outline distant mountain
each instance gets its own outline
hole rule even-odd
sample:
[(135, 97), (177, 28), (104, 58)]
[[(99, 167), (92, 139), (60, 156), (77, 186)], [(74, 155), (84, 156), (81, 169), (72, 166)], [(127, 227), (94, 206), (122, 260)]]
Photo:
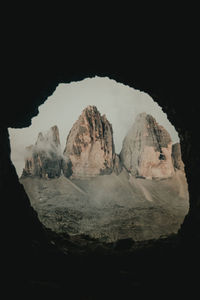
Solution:
[(168, 132), (161, 126), (160, 126), (152, 116), (145, 113), (140, 113), (137, 117), (132, 127), (129, 131), (124, 140), (120, 156), (122, 163), (125, 167), (133, 176), (137, 176), (151, 179), (154, 178), (167, 178), (173, 176), (175, 171), (174, 166), (172, 160), (172, 141), (170, 136)]
[(60, 141), (59, 135), (59, 131), (57, 126), (53, 126), (47, 133), (39, 133), (36, 143), (26, 148), (25, 167), (23, 170), (22, 177), (29, 176), (38, 176), (44, 178), (53, 178), (61, 176), (62, 164), (62, 157)]
[(151, 179), (161, 179), (171, 177), (175, 174), (176, 169), (184, 171), (184, 165), (182, 161), (180, 145), (179, 143), (172, 145), (172, 141), (168, 132), (160, 125), (156, 121), (151, 115), (144, 113), (138, 115), (132, 127), (129, 131), (124, 139), (122, 149), (120, 155), (116, 155), (113, 137), (113, 131), (112, 126), (107, 119), (105, 115), (101, 115), (95, 106), (89, 106), (84, 109), (82, 113), (74, 124), (68, 135), (65, 148), (62, 155), (58, 127), (54, 126), (45, 134), (40, 132), (36, 143), (26, 148), (26, 153), (25, 166), (22, 176), (38, 176), (44, 178), (53, 178), (58, 177), (63, 173), (66, 177), (81, 178), (94, 177), (100, 175), (107, 175), (113, 172), (119, 174), (124, 168), (135, 177), (141, 177)]
[(67, 161), (71, 161), (72, 173), (72, 177), (91, 177), (99, 175), (110, 174), (116, 169), (116, 172), (119, 167), (119, 161), (115, 153), (115, 149), (113, 139), (113, 131), (112, 126), (107, 119), (105, 115), (101, 116), (101, 115), (95, 106), (89, 106), (84, 109), (78, 120), (74, 124), (68, 135), (65, 149), (63, 154)]
[(172, 145), (172, 158), (173, 164), (175, 168), (184, 172), (184, 164), (182, 160), (181, 151), (180, 143), (176, 143)]

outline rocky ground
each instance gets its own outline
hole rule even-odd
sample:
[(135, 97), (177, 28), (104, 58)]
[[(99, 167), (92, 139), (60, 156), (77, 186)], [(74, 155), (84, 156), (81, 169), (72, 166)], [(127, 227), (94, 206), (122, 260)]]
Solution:
[(137, 178), (130, 175), (124, 170), (118, 176), (114, 173), (110, 175), (105, 175), (87, 179), (69, 179), (63, 176), (56, 179), (44, 179), (36, 177), (25, 177), (20, 180), (29, 196), (33, 206), (38, 213), (40, 219), (44, 225), (58, 233), (67, 233), (71, 235), (77, 235), (84, 234), (103, 242), (112, 242), (120, 239), (131, 238), (136, 241), (157, 238), (163, 235), (168, 235), (177, 232), (184, 218), (188, 211), (188, 195), (185, 174), (178, 169), (172, 178), (157, 180), (152, 180)]

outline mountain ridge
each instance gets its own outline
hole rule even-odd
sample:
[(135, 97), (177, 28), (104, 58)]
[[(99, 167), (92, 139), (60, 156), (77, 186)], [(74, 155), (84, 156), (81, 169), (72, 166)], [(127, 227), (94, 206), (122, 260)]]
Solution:
[[(61, 149), (58, 126), (52, 126), (48, 132), (44, 134), (40, 132), (37, 140), (35, 144), (26, 148), (27, 156), (25, 162), (25, 167), (21, 176), (37, 176), (49, 178), (59, 177), (62, 173), (68, 178), (72, 177), (83, 178), (114, 173), (119, 174), (124, 168), (134, 176), (150, 179), (172, 177), (177, 169), (184, 171), (184, 165), (182, 161), (180, 145), (179, 143), (172, 144), (171, 137), (165, 128), (157, 123), (155, 119), (150, 115), (146, 113), (142, 113), (137, 116), (132, 127), (125, 136), (120, 154), (116, 154), (113, 136), (113, 129), (111, 124), (107, 119), (105, 115), (101, 115), (96, 106), (89, 106), (84, 109), (79, 117), (72, 127), (66, 139), (66, 145), (62, 154)], [(51, 165), (51, 172), (48, 168), (47, 164)]]
[[(47, 227), (57, 232), (68, 233), (72, 235), (88, 234), (92, 237), (100, 239), (107, 242), (130, 237), (136, 240), (142, 240), (155, 238), (177, 232), (188, 210), (188, 200), (187, 183), (184, 171), (184, 167), (181, 157), (181, 150), (178, 144), (173, 145), (169, 134), (163, 127), (159, 125), (153, 117), (145, 113), (138, 115), (131, 130), (126, 134), (120, 155), (115, 153), (112, 126), (105, 116), (101, 116), (96, 107), (90, 105), (82, 113), (72, 127), (66, 139), (66, 146), (63, 153), (61, 153), (58, 127), (54, 126), (45, 134), (40, 133), (36, 144), (29, 147), (30, 155), (25, 164), (28, 172), (30, 166), (38, 171), (22, 176), (20, 180), (29, 196), (32, 204), (36, 210), (42, 223)], [(55, 168), (53, 173), (47, 167), (50, 159), (51, 166)], [(57, 172), (57, 166), (54, 162), (54, 157), (59, 161), (59, 172)], [(38, 156), (41, 160), (40, 169), (34, 167), (38, 162)], [(55, 157), (48, 153), (55, 150)], [(130, 153), (126, 153), (126, 149), (131, 149)], [(127, 166), (127, 161), (133, 163)]]

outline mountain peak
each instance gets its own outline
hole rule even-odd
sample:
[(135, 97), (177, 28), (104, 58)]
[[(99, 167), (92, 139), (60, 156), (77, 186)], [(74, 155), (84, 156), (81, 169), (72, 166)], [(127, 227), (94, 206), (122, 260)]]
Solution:
[(83, 112), (88, 111), (92, 111), (97, 112), (98, 110), (96, 106), (94, 105), (88, 105), (83, 111)]
[(84, 176), (89, 177), (98, 175), (103, 174), (107, 174), (112, 172), (113, 168), (115, 153), (113, 138), (113, 133), (112, 126), (109, 122), (106, 117), (101, 115), (96, 106), (88, 105), (83, 111), (79, 118), (74, 124), (67, 138), (66, 146), (64, 152), (64, 156), (71, 161), (72, 165), (72, 171), (74, 177), (82, 177)]
[(137, 116), (135, 121), (132, 127), (129, 131), (123, 142), (123, 146), (120, 155), (122, 162), (126, 168), (132, 175), (145, 177), (152, 178), (156, 177), (160, 178), (171, 177), (174, 173), (174, 169), (171, 157), (172, 151), (172, 141), (170, 136), (166, 129), (158, 124), (153, 116), (145, 113), (142, 113)]
[(37, 176), (47, 178), (52, 178), (60, 176), (61, 172), (62, 157), (61, 150), (59, 135), (58, 127), (56, 125), (51, 127), (46, 133), (40, 132), (39, 134), (35, 145), (33, 145), (26, 147), (25, 167), (23, 170), (22, 176)]

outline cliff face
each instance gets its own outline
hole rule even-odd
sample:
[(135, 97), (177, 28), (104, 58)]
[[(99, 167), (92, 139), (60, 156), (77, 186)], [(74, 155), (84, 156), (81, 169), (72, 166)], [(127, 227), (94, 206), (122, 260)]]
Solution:
[(23, 171), (22, 176), (38, 176), (44, 178), (53, 178), (61, 176), (62, 163), (62, 159), (60, 142), (59, 135), (58, 127), (53, 125), (48, 132), (44, 134), (40, 132), (37, 139), (36, 143), (26, 148), (25, 167)]
[(76, 121), (68, 135), (65, 149), (63, 154), (67, 162), (71, 162), (71, 168), (73, 177), (89, 177), (98, 175), (109, 174), (113, 171), (115, 156), (115, 152), (113, 140), (113, 133), (112, 126), (107, 119), (105, 115), (101, 116), (101, 115), (95, 106), (89, 106), (85, 109), (84, 109), (78, 120)]
[(25, 152), (25, 166), (23, 170), (22, 176), (29, 176), (33, 175), (34, 166), (34, 162), (33, 153), (34, 145), (29, 145), (31, 146), (26, 147)]
[(95, 106), (87, 106), (82, 113), (71, 129), (67, 138), (66, 146), (63, 155), (61, 153), (61, 148), (58, 127), (54, 126), (46, 133), (39, 133), (36, 143), (26, 148), (26, 153), (25, 166), (22, 176), (38, 176), (44, 178), (52, 178), (59, 177), (62, 171), (66, 177), (80, 178), (93, 177), (99, 175), (111, 174), (114, 171), (118, 176), (124, 167), (134, 176), (148, 178), (167, 178), (173, 176), (176, 168), (184, 172), (184, 165), (181, 158), (181, 151), (179, 143), (173, 145), (169, 133), (161, 126), (156, 121), (152, 116), (145, 113), (139, 114), (124, 140), (120, 155), (116, 155), (114, 146), (112, 126), (107, 119), (105, 115), (101, 115)]
[(132, 127), (125, 138), (123, 142), (122, 149), (120, 155), (121, 160), (126, 169), (134, 176), (139, 176), (147, 178), (165, 178), (170, 177), (174, 175), (174, 167), (172, 161), (172, 143), (171, 138), (168, 132), (161, 126), (160, 126), (152, 116), (145, 113), (140, 113), (137, 117)]
[(177, 143), (172, 145), (172, 159), (174, 167), (175, 168), (179, 170), (184, 171), (184, 164), (182, 160), (181, 150), (180, 145), (180, 143)]

